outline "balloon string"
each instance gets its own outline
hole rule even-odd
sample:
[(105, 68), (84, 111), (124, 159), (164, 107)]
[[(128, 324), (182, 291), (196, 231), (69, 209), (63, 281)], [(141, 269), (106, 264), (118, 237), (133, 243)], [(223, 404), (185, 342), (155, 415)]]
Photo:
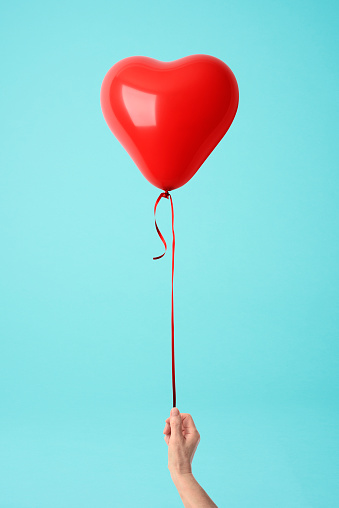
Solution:
[(175, 375), (175, 369), (174, 346), (174, 303), (173, 292), (174, 270), (174, 260), (175, 244), (174, 221), (174, 211), (172, 197), (167, 191), (160, 194), (156, 201), (154, 208), (155, 226), (159, 236), (163, 243), (165, 248), (165, 252), (161, 255), (153, 258), (155, 260), (162, 258), (165, 254), (167, 250), (167, 246), (166, 242), (157, 225), (156, 218), (156, 210), (159, 203), (162, 198), (170, 199), (171, 204), (172, 218), (172, 238), (173, 236), (172, 245), (172, 285), (171, 308), (171, 339), (172, 361), (172, 380), (173, 402), (173, 407), (176, 407), (176, 398)]

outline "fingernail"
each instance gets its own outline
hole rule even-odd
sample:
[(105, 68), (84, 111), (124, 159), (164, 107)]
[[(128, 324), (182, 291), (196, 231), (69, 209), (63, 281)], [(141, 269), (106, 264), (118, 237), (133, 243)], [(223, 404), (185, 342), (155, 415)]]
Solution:
[(179, 415), (179, 411), (178, 408), (175, 407), (171, 409), (171, 416), (175, 416)]

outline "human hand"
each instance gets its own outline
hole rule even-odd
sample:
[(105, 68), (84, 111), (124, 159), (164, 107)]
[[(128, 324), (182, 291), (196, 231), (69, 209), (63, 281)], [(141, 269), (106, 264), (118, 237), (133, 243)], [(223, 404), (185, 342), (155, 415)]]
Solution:
[(163, 434), (165, 434), (164, 438), (168, 446), (168, 468), (172, 476), (178, 476), (183, 474), (192, 473), (192, 468), (191, 466), (194, 454), (200, 441), (200, 435), (195, 425), (191, 415), (186, 413), (181, 414), (177, 408), (173, 408), (171, 411), (170, 417), (166, 419), (166, 423)]

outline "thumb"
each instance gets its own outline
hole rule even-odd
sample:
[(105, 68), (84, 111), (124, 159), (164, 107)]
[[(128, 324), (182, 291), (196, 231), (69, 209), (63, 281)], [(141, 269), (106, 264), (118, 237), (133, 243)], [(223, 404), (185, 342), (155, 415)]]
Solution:
[(179, 410), (175, 407), (171, 409), (170, 418), (171, 433), (172, 437), (179, 438), (177, 437), (182, 438), (182, 421), (181, 416)]

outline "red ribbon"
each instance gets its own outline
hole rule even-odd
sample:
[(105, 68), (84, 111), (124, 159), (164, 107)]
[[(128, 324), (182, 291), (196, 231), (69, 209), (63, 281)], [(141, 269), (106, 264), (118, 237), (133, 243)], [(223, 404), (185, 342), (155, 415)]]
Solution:
[(172, 216), (172, 233), (173, 237), (172, 246), (172, 283), (171, 314), (171, 333), (172, 355), (172, 379), (173, 401), (173, 407), (176, 407), (176, 398), (175, 375), (175, 370), (174, 347), (174, 306), (173, 291), (174, 269), (174, 259), (175, 245), (174, 222), (174, 212), (172, 198), (168, 191), (164, 191), (166, 192), (161, 193), (157, 199), (154, 208), (155, 226), (159, 236), (163, 243), (165, 248), (165, 252), (161, 255), (153, 258), (155, 260), (162, 258), (165, 254), (167, 250), (167, 246), (166, 242), (157, 225), (156, 220), (156, 212), (157, 206), (162, 198), (170, 199), (171, 204)]

